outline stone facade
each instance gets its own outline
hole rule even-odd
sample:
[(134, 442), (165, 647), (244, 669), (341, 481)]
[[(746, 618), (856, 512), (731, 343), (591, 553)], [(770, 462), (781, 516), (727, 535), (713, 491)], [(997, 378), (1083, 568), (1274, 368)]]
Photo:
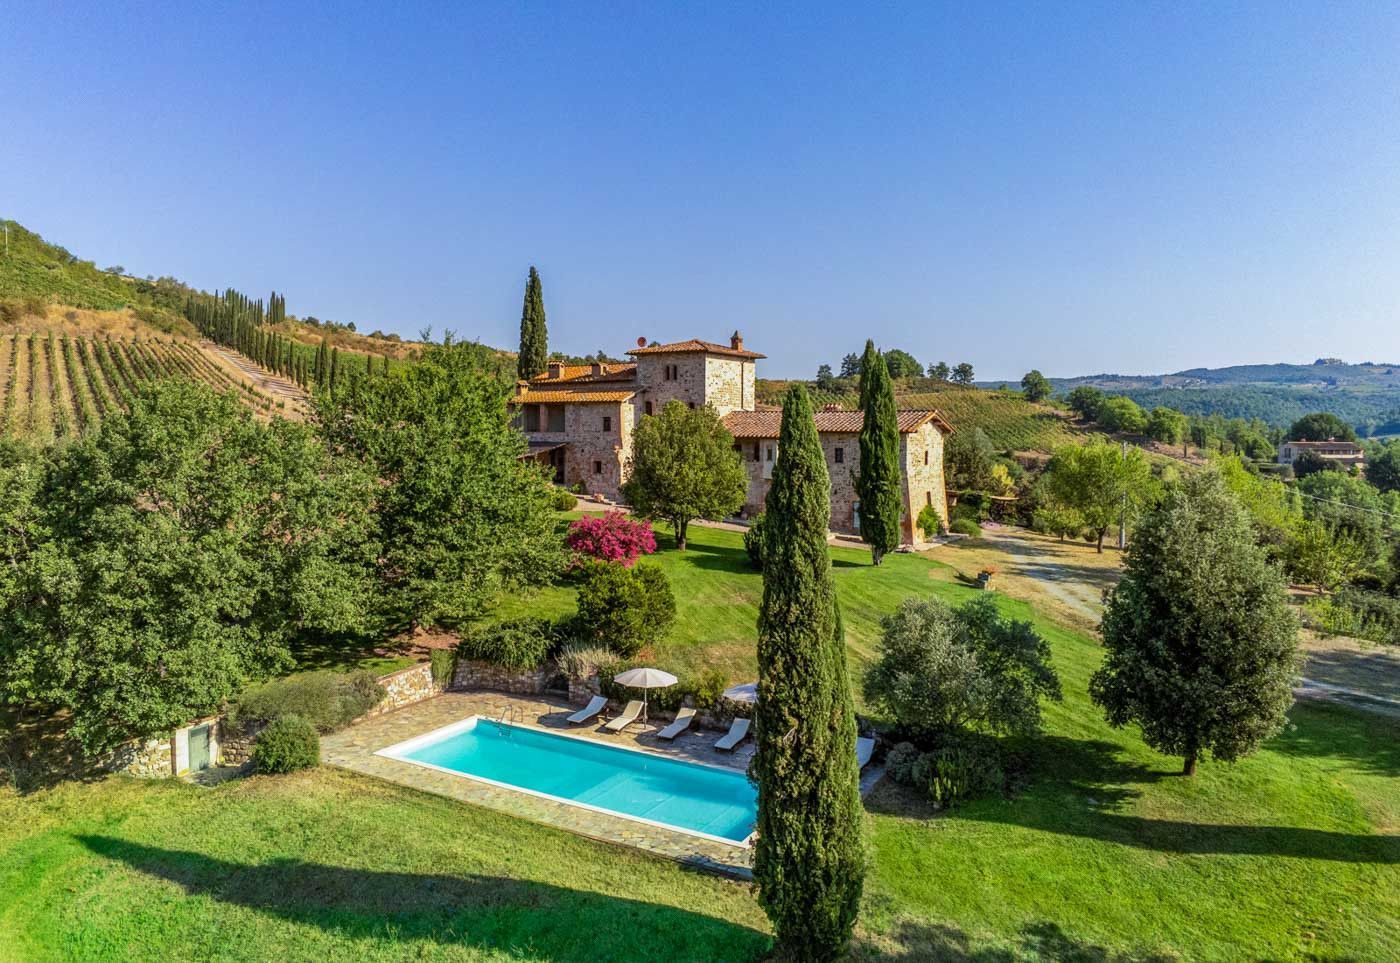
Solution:
[(145, 778), (159, 778), (174, 775), (173, 739), (169, 736), (144, 740), (136, 740), (119, 747), (99, 762), (99, 769)]
[(540, 694), (545, 692), (552, 673), (546, 667), (527, 670), (513, 670), (474, 660), (459, 659), (454, 674), (452, 689), (486, 689), (524, 695)]
[[(742, 337), (736, 332), (727, 345), (696, 341), (642, 347), (630, 352), (636, 360), (628, 364), (552, 365), (546, 375), (519, 383), (513, 401), (535, 458), (554, 466), (556, 480), (611, 501), (621, 501), (635, 425), (673, 400), (694, 407), (710, 405), (732, 430), (750, 478), (745, 514), (761, 511), (777, 455), (778, 412), (758, 408), (755, 395), (756, 360), (764, 356), (744, 349)], [(901, 411), (901, 457), (905, 469), (903, 535), (906, 544), (921, 545), (925, 540), (915, 521), (924, 505), (933, 504), (946, 523), (947, 509), (942, 470), (942, 440), (947, 424), (934, 412)], [(859, 468), (859, 412), (824, 410), (816, 418), (831, 478), (831, 530), (842, 533), (858, 534), (858, 503), (854, 481)]]

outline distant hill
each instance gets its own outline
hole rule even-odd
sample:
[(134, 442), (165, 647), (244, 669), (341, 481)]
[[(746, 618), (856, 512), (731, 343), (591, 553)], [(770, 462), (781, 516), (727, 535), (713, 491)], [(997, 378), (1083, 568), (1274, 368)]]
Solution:
[[(1312, 364), (1277, 363), (1189, 369), (1164, 375), (1101, 374), (1050, 380), (1057, 394), (1064, 394), (1081, 385), (1089, 385), (1111, 393), (1124, 394), (1145, 407), (1164, 405), (1195, 415), (1217, 414), (1231, 418), (1256, 418), (1283, 428), (1303, 415), (1315, 411), (1327, 411), (1354, 425), (1364, 435), (1400, 433), (1400, 364), (1369, 362), (1350, 364), (1334, 359), (1320, 359)], [(997, 387), (1012, 382), (989, 382), (985, 387)]]
[[(1081, 443), (1093, 435), (1074, 426), (1067, 415), (1051, 407), (1029, 403), (1018, 393), (955, 386), (925, 378), (909, 378), (896, 381), (896, 403), (902, 409), (938, 409), (958, 431), (981, 428), (998, 450), (1047, 453), (1066, 444)], [(809, 381), (814, 405), (838, 404), (849, 409), (859, 408), (859, 400), (853, 383), (838, 391), (823, 391), (814, 388)], [(778, 404), (791, 381), (760, 379), (756, 385), (756, 399), (763, 404)]]

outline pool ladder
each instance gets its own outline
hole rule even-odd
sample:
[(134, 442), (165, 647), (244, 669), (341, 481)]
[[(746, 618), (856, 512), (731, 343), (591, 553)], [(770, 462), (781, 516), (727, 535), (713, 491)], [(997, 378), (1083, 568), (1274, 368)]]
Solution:
[(502, 710), (497, 720), (498, 727), (502, 733), (510, 737), (510, 730), (506, 727), (508, 719), (511, 724), (518, 724), (518, 716), (519, 710), (517, 706), (513, 704), (506, 704)]

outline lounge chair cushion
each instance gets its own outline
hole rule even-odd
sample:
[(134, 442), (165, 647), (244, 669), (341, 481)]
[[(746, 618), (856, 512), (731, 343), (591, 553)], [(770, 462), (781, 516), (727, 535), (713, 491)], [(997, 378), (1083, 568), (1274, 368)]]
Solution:
[(596, 716), (606, 705), (607, 699), (600, 695), (592, 698), (586, 707), (570, 715), (566, 720), (572, 724), (581, 724)]
[(687, 729), (696, 716), (696, 712), (694, 708), (684, 707), (679, 710), (675, 719), (670, 725), (657, 734), (660, 739), (671, 740)]
[(643, 705), (640, 700), (631, 700), (621, 714), (604, 725), (605, 731), (618, 732), (635, 721), (642, 711)]
[(715, 748), (721, 750), (733, 750), (748, 734), (750, 723), (748, 719), (741, 718), (734, 720), (728, 733), (715, 744)]

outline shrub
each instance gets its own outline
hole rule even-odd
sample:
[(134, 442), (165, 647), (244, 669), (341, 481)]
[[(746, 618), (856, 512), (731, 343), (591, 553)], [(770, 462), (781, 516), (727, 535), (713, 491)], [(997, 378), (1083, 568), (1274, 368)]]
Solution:
[(297, 674), (273, 680), (245, 691), (237, 700), (230, 714), (232, 720), (239, 725), (267, 723), (289, 716), (298, 717), (323, 733), (334, 731), (366, 713), (384, 697), (386, 691), (371, 672), (361, 671), (345, 674), (322, 670)]
[(960, 517), (953, 520), (949, 526), (949, 531), (952, 533), (972, 537), (981, 537), (982, 533), (982, 529), (974, 520), (964, 517)]
[(585, 516), (570, 523), (566, 540), (569, 548), (579, 555), (607, 562), (618, 562), (630, 568), (640, 555), (656, 552), (656, 539), (649, 522), (630, 520), (623, 512), (607, 512), (600, 516)]
[(765, 521), (764, 513), (760, 513), (751, 520), (750, 524), (743, 537), (743, 542), (751, 564), (756, 570), (763, 571), (763, 533)]
[(571, 681), (578, 682), (584, 681), (594, 676), (609, 673), (615, 674), (615, 667), (620, 661), (617, 655), (607, 648), (583, 643), (576, 643), (562, 649), (556, 657), (556, 661), (560, 669)]
[(718, 706), (723, 692), (728, 686), (728, 677), (721, 671), (714, 668), (706, 668), (696, 677), (692, 680), (689, 687), (693, 700), (693, 705), (698, 709), (713, 709)]
[(926, 539), (932, 539), (943, 532), (945, 528), (944, 522), (934, 505), (926, 505), (920, 510), (916, 523)]
[(913, 773), (914, 767), (923, 754), (914, 744), (907, 742), (901, 742), (892, 748), (887, 755), (885, 762), (886, 772), (893, 781), (901, 785), (914, 786)]
[(258, 736), (250, 753), (255, 771), (262, 773), (287, 773), (316, 766), (320, 761), (319, 737), (315, 726), (307, 720), (295, 715), (289, 715), (274, 720)]
[(669, 631), (675, 617), (675, 600), (664, 573), (656, 566), (643, 563), (631, 569), (603, 562), (592, 562), (585, 571), (578, 595), (578, 631), (585, 640), (603, 644), (625, 658), (631, 658), (645, 646), (660, 641)]
[(959, 802), (981, 795), (1002, 790), (1007, 782), (996, 751), (970, 743), (956, 743), (941, 747), (923, 755), (914, 763), (911, 774), (912, 783), (941, 808), (948, 808)]
[(434, 649), (429, 652), (433, 682), (440, 689), (446, 689), (451, 683), (454, 675), (457, 658), (456, 651), (452, 649)]
[(502, 622), (481, 628), (464, 637), (457, 649), (457, 655), (461, 658), (483, 662), (506, 669), (519, 671), (533, 669), (544, 662), (554, 641), (552, 622), (534, 617)]
[(1304, 606), (1304, 617), (1310, 626), (1327, 634), (1347, 636), (1382, 643), (1400, 645), (1400, 601), (1374, 592), (1370, 592), (1348, 585), (1331, 597), (1310, 599)]
[(555, 511), (565, 512), (574, 510), (577, 507), (578, 501), (577, 497), (565, 489), (560, 489), (556, 488), (552, 495), (552, 506)]

